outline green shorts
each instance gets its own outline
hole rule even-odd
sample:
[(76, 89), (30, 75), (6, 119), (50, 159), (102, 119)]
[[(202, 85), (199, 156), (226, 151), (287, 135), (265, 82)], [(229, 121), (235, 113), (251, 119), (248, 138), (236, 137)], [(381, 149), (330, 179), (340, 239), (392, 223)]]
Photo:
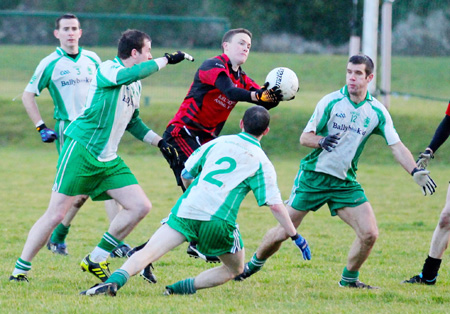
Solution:
[(55, 128), (55, 132), (56, 132), (58, 137), (56, 141), (55, 142), (58, 154), (60, 154), (63, 148), (66, 137), (64, 134), (64, 132), (67, 127), (71, 122), (72, 121), (66, 120), (56, 120)]
[(137, 180), (123, 160), (119, 157), (107, 162), (100, 162), (94, 157), (80, 144), (71, 138), (67, 138), (58, 160), (57, 171), (54, 183), (52, 190), (69, 196), (84, 195), (89, 195), (94, 201), (107, 200), (112, 198), (106, 193), (109, 190), (120, 188), (134, 184), (138, 184)]
[(170, 227), (183, 234), (189, 242), (197, 242), (197, 247), (199, 251), (206, 255), (217, 256), (228, 253), (235, 253), (243, 249), (243, 242), (237, 225), (221, 219), (216, 219), (209, 221), (202, 221), (178, 217), (171, 213), (168, 218), (167, 223)]
[(290, 197), (287, 204), (296, 210), (309, 211), (316, 211), (325, 204), (328, 204), (332, 216), (337, 216), (336, 210), (346, 207), (356, 207), (368, 201), (363, 189), (359, 183), (355, 181), (350, 181), (342, 180), (324, 173), (300, 170), (294, 182)]

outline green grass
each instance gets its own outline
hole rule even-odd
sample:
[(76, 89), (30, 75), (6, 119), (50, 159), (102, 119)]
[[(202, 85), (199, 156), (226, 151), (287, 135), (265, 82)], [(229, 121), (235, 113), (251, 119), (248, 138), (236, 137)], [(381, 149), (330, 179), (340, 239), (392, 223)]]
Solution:
[[(344, 313), (356, 308), (372, 313), (441, 313), (447, 310), (450, 288), (448, 261), (444, 259), (437, 286), (433, 287), (400, 285), (400, 281), (419, 272), (427, 253), (430, 239), (445, 197), (449, 168), (444, 166), (431, 167), (439, 189), (436, 195), (424, 198), (411, 178), (398, 165), (361, 165), (360, 179), (375, 210), (380, 231), (380, 236), (371, 255), (361, 271), (361, 280), (383, 288), (378, 291), (357, 291), (338, 289), (337, 282), (346, 260), (347, 253), (354, 236), (350, 228), (337, 218), (331, 218), (326, 207), (307, 216), (299, 231), (309, 240), (314, 258), (304, 262), (297, 248), (287, 241), (261, 272), (244, 282), (230, 282), (220, 287), (199, 291), (195, 296), (161, 296), (165, 285), (197, 274), (211, 267), (201, 261), (190, 259), (185, 253), (186, 245), (182, 245), (155, 263), (158, 284), (151, 286), (138, 277), (133, 277), (115, 298), (86, 298), (77, 294), (97, 282), (93, 276), (80, 272), (79, 261), (96, 245), (108, 225), (102, 202), (89, 201), (75, 219), (68, 241), (70, 255), (66, 257), (56, 256), (44, 249), (35, 258), (29, 284), (10, 284), (7, 279), (22, 248), (29, 228), (42, 213), (47, 205), (55, 169), (56, 155), (52, 148), (43, 147), (34, 150), (14, 148), (0, 150), (0, 171), (4, 179), (0, 181), (1, 210), (4, 245), (0, 259), (0, 312), (124, 312), (131, 308), (130, 312), (177, 313), (215, 312), (220, 313), (239, 312), (288, 313), (292, 312), (313, 313)], [(153, 210), (126, 239), (132, 246), (143, 242), (158, 228), (160, 220), (166, 216), (180, 193), (173, 183), (172, 174), (161, 157), (123, 154), (123, 158), (134, 172), (153, 204)], [(275, 221), (267, 208), (257, 208), (252, 195), (244, 201), (238, 220), (246, 248), (246, 259), (250, 258), (266, 230), (275, 225)], [(280, 158), (274, 162), (278, 172), (280, 189), (286, 199), (297, 167), (297, 160)], [(123, 260), (112, 259), (111, 269), (119, 268)]]
[[(55, 47), (2, 46), (0, 64), (0, 197), (0, 228), (4, 238), (0, 264), (0, 313), (31, 312), (76, 313), (82, 312), (204, 313), (293, 313), (343, 313), (356, 310), (372, 313), (442, 313), (448, 311), (450, 280), (446, 255), (443, 261), (437, 287), (401, 286), (400, 281), (418, 273), (427, 254), (430, 240), (444, 202), (450, 169), (447, 163), (448, 145), (441, 147), (430, 168), (433, 177), (439, 186), (436, 195), (424, 198), (410, 176), (394, 161), (389, 149), (380, 137), (371, 138), (361, 160), (358, 176), (374, 208), (380, 232), (380, 236), (370, 257), (361, 270), (361, 281), (383, 287), (378, 291), (354, 291), (337, 288), (337, 284), (354, 236), (350, 228), (337, 218), (331, 218), (326, 207), (307, 216), (299, 231), (310, 241), (313, 257), (312, 261), (303, 261), (299, 251), (290, 243), (285, 243), (260, 273), (242, 283), (232, 282), (216, 288), (199, 291), (195, 296), (162, 297), (165, 285), (197, 274), (211, 266), (187, 257), (184, 244), (155, 263), (158, 285), (149, 285), (140, 278), (132, 278), (116, 298), (85, 298), (77, 294), (97, 282), (93, 276), (81, 272), (79, 262), (98, 242), (108, 225), (103, 203), (89, 201), (75, 219), (68, 241), (70, 255), (66, 257), (55, 256), (44, 250), (35, 258), (29, 284), (10, 284), (7, 279), (23, 247), (28, 231), (47, 206), (56, 165), (57, 155), (53, 145), (42, 144), (19, 99), (11, 100), (21, 93), (39, 60)], [(282, 198), (287, 198), (300, 160), (309, 150), (298, 145), (298, 139), (318, 100), (325, 94), (341, 87), (344, 83), (346, 56), (320, 56), (253, 53), (244, 69), (259, 82), (263, 81), (267, 72), (275, 66), (287, 66), (296, 70), (300, 78), (300, 91), (295, 100), (284, 103), (272, 110), (271, 133), (263, 139), (262, 145), (276, 166)], [(166, 216), (180, 194), (170, 170), (157, 150), (126, 135), (118, 151), (135, 174), (153, 204), (152, 211), (125, 240), (132, 245), (145, 241), (158, 228), (160, 220)], [(201, 60), (219, 53), (215, 51), (192, 50), (197, 62), (170, 67), (143, 81), (142, 119), (161, 135), (188, 89), (195, 71)], [(393, 97), (390, 111), (402, 140), (415, 155), (426, 147), (445, 111), (447, 103), (410, 98)], [(446, 68), (450, 58), (393, 58), (393, 89), (432, 96), (446, 97), (449, 78)], [(267, 208), (258, 208), (251, 194), (243, 203), (238, 220), (244, 241), (247, 261), (256, 249), (264, 233), (276, 223)], [(238, 132), (238, 121), (249, 104), (239, 104), (231, 114), (222, 134)], [(47, 125), (52, 125), (52, 103), (46, 91), (37, 100)], [(104, 60), (115, 56), (115, 50), (111, 48), (94, 48)], [(111, 269), (119, 268), (123, 260), (111, 260)], [(154, 57), (173, 49), (154, 49)]]

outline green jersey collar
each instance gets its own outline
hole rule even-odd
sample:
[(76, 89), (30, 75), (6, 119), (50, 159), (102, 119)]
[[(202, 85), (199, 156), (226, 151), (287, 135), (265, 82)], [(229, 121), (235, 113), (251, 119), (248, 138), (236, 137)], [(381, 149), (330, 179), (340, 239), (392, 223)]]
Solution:
[(367, 101), (373, 101), (373, 97), (368, 90), (365, 99), (361, 102), (357, 104), (352, 101), (349, 94), (347, 85), (346, 85), (340, 90), (341, 94), (342, 94), (347, 97), (350, 103), (356, 108), (361, 106)]
[(247, 141), (259, 147), (261, 147), (261, 145), (258, 139), (257, 139), (253, 136), (248, 133), (244, 132), (240, 133), (239, 132), (238, 136)]
[(83, 49), (82, 47), (79, 47), (78, 53), (76, 58), (74, 59), (69, 56), (66, 51), (61, 48), (62, 47), (58, 47), (57, 46), (56, 51), (60, 56), (65, 56), (75, 61), (75, 62), (80, 58), (81, 54), (81, 53)]
[(125, 67), (121, 59), (120, 59), (117, 55), (113, 61), (120, 64), (121, 65)]

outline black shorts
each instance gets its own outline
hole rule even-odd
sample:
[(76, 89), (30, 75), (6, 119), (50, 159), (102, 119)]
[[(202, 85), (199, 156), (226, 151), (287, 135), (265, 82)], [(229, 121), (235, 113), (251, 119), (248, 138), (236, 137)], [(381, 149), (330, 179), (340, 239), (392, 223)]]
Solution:
[(163, 135), (163, 139), (168, 143), (174, 147), (177, 151), (182, 162), (183, 163), (172, 169), (177, 181), (177, 185), (181, 187), (185, 191), (184, 186), (181, 179), (181, 173), (184, 167), (184, 164), (190, 155), (199, 147), (203, 144), (213, 139), (211, 135), (201, 132), (195, 131), (181, 126), (170, 125), (165, 131)]

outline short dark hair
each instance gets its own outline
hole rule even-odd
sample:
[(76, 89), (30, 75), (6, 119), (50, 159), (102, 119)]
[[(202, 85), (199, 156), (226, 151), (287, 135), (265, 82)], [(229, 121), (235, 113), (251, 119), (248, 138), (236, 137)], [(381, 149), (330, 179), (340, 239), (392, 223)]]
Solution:
[(269, 125), (270, 121), (270, 115), (267, 109), (259, 105), (255, 105), (246, 110), (242, 119), (245, 132), (255, 136), (260, 136), (266, 130)]
[(76, 15), (69, 13), (67, 13), (57, 18), (55, 22), (55, 30), (58, 30), (60, 26), (60, 21), (63, 19), (76, 19), (78, 21), (78, 25), (80, 29), (81, 27), (80, 23)]
[[(232, 29), (226, 32), (223, 37), (222, 40), (222, 46), (224, 42), (229, 42), (232, 40), (233, 36), (240, 33), (244, 33), (248, 35), (251, 39), (252, 37), (252, 33), (248, 30), (244, 28), (235, 28), (237, 29)], [(223, 45), (222, 48), (223, 50)]]
[(135, 49), (141, 53), (144, 45), (145, 40), (151, 41), (150, 36), (144, 32), (134, 29), (129, 29), (122, 33), (122, 34), (118, 44), (118, 57), (122, 59), (126, 59), (130, 57), (133, 49)]
[(357, 54), (359, 55), (354, 55), (350, 57), (348, 62), (354, 64), (365, 64), (366, 67), (365, 68), (366, 76), (368, 76), (373, 73), (374, 69), (374, 64), (371, 58), (368, 56), (364, 54)]

